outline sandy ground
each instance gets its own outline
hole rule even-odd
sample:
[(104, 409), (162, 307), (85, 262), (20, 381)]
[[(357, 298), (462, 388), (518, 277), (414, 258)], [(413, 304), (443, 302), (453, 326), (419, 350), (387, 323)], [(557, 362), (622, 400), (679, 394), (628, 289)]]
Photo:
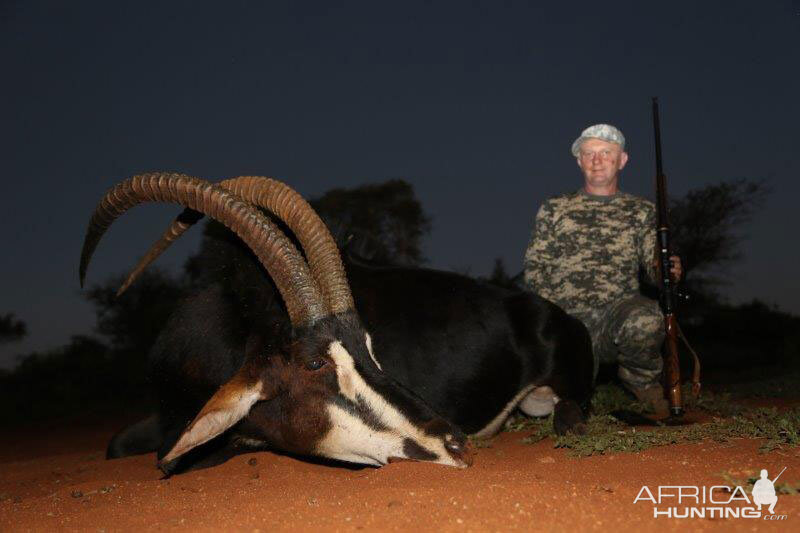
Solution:
[(266, 452), (245, 454), (213, 468), (161, 480), (153, 454), (111, 461), (102, 458), (107, 438), (119, 427), (119, 423), (47, 425), (4, 431), (0, 445), (0, 531), (129, 531), (152, 530), (200, 531), (207, 530), (268, 531), (502, 531), (506, 530), (593, 531), (723, 530), (727, 531), (800, 530), (800, 495), (779, 495), (775, 515), (787, 515), (784, 521), (772, 522), (751, 518), (654, 518), (652, 502), (633, 502), (644, 484), (656, 493), (658, 485), (726, 485), (720, 474), (727, 471), (742, 479), (766, 467), (772, 475), (788, 466), (780, 481), (800, 483), (800, 449), (759, 454), (759, 441), (711, 442), (655, 448), (642, 453), (573, 458), (547, 440), (531, 446), (521, 443), (524, 433), (503, 433), (487, 448), (478, 448), (474, 467), (463, 470), (422, 463), (402, 462), (379, 468), (352, 469), (315, 464)]

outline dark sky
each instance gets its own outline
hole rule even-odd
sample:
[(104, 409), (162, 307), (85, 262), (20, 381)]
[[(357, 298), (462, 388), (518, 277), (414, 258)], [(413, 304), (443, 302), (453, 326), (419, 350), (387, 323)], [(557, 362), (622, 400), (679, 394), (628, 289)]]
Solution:
[[(283, 179), (305, 195), (399, 177), (411, 182), (434, 224), (424, 250), (432, 266), (486, 274), (497, 256), (503, 258), (511, 271), (518, 272), (536, 209), (547, 196), (579, 187), (580, 175), (568, 147), (583, 128), (598, 121), (615, 124), (627, 135), (631, 160), (623, 175), (622, 188), (651, 198), (653, 166), (650, 96), (660, 96), (665, 167), (673, 196), (704, 185), (734, 178), (768, 178), (773, 191), (765, 208), (746, 229), (745, 255), (727, 292), (734, 302), (757, 298), (800, 313), (799, 253), (797, 248), (800, 108), (800, 19), (797, 2), (563, 2), (450, 2), (47, 2), (2, 0), (0, 11), (0, 103), (0, 223), (4, 236), (0, 266), (0, 313), (13, 312), (29, 324), (29, 339), (0, 349), (0, 365), (11, 363), (14, 354), (56, 346), (75, 333), (89, 333), (95, 317), (80, 295), (77, 272), (79, 251), (90, 212), (108, 186), (134, 173), (170, 169), (212, 179), (245, 174), (267, 175)], [(117, 223), (102, 242), (88, 273), (90, 284), (129, 268), (160, 232), (177, 208), (149, 206), (136, 209)], [(198, 243), (198, 231), (159, 260), (161, 266), (177, 269)]]

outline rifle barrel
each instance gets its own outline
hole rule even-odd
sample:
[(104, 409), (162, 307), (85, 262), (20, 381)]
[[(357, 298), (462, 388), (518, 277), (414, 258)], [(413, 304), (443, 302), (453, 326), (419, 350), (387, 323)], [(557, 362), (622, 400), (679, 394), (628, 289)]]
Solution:
[(658, 101), (657, 97), (652, 97), (652, 108), (655, 146), (656, 166), (656, 198), (658, 222), (659, 227), (669, 228), (668, 215), (668, 204), (666, 186), (666, 179), (663, 170), (661, 140)]
[(773, 485), (774, 483), (782, 474), (785, 471), (787, 467), (784, 467), (782, 471), (772, 480)]
[(663, 174), (662, 161), (661, 146), (660, 125), (658, 105), (658, 98), (653, 96), (652, 101), (653, 123), (654, 127), (655, 141), (656, 171), (659, 176)]

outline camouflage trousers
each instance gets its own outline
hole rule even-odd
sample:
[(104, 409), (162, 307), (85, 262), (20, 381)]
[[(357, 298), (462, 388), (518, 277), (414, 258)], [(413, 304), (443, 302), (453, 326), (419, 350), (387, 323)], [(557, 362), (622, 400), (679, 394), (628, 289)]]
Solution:
[(574, 314), (587, 326), (591, 335), (595, 362), (595, 378), (600, 364), (619, 364), (618, 375), (623, 383), (630, 388), (641, 388), (658, 383), (663, 367), (661, 347), (665, 337), (664, 318), (657, 301), (641, 296), (637, 296), (608, 304), (604, 307), (588, 312)]

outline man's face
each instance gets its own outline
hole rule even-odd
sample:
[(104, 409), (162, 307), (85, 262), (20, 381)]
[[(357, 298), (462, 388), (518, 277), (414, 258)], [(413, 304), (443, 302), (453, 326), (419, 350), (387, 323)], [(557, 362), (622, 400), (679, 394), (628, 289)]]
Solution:
[(616, 185), (619, 172), (625, 165), (628, 159), (627, 153), (623, 152), (620, 145), (597, 139), (589, 139), (581, 144), (580, 150), (576, 160), (584, 175), (586, 185), (595, 188)]

